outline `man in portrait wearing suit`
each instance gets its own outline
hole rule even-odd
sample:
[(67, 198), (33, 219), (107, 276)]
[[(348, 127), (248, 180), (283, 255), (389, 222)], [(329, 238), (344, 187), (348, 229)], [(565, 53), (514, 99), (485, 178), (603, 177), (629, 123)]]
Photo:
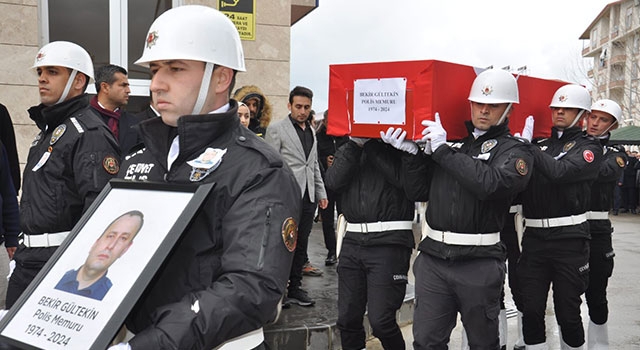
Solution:
[(303, 306), (311, 306), (316, 304), (301, 287), (303, 267), (310, 276), (314, 271), (317, 276), (322, 273), (308, 263), (307, 249), (309, 236), (312, 227), (314, 214), (317, 206), (323, 209), (327, 207), (328, 201), (317, 158), (317, 145), (315, 133), (308, 120), (312, 102), (313, 93), (309, 88), (297, 86), (290, 92), (288, 107), (290, 113), (287, 118), (271, 125), (267, 130), (265, 140), (277, 150), (291, 169), (301, 189), (302, 197), (302, 210), (298, 228), (298, 238), (289, 280), (287, 303), (293, 303)]

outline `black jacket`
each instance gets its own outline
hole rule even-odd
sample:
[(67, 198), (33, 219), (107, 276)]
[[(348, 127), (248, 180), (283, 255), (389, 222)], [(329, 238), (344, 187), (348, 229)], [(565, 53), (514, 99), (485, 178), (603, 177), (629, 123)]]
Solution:
[[(483, 135), (475, 139), (471, 122), (466, 123), (469, 136), (451, 146), (445, 145), (438, 148), (430, 157), (420, 153), (416, 156), (404, 155), (403, 160), (407, 196), (416, 201), (429, 201), (426, 213), (426, 219), (429, 226), (435, 230), (472, 234), (495, 233), (502, 230), (510, 206), (517, 194), (525, 189), (531, 175), (533, 160), (530, 145), (510, 135), (507, 123), (492, 127)], [(476, 246), (452, 245), (439, 242), (427, 237), (419, 244), (419, 250), (443, 259), (463, 259), (481, 257), (490, 257), (504, 259), (506, 251), (503, 242), (490, 246)]]
[[(360, 147), (353, 142), (348, 142), (338, 149), (333, 165), (326, 171), (326, 185), (329, 189), (341, 193), (340, 197), (342, 212), (346, 220), (351, 223), (365, 223), (383, 221), (413, 221), (415, 204), (405, 196), (402, 185), (401, 167), (400, 158), (402, 152), (378, 140), (370, 140)], [(363, 245), (374, 245), (393, 244), (405, 246), (413, 249), (415, 245), (412, 230), (402, 230), (363, 234), (347, 233), (344, 240), (350, 240)]]
[[(591, 187), (598, 176), (603, 150), (598, 140), (584, 133), (577, 126), (563, 131), (562, 137), (558, 138), (558, 130), (554, 127), (550, 138), (539, 140), (534, 143), (535, 166), (535, 170), (529, 185), (522, 196), (523, 202), (523, 213), (525, 218), (534, 219), (563, 217), (582, 214), (588, 211), (591, 197)], [(527, 227), (524, 236), (536, 237), (540, 239), (589, 238), (589, 226), (586, 222), (576, 225), (547, 228), (537, 228)]]
[(30, 148), (24, 173), (20, 208), (21, 228), (23, 232), (29, 234), (52, 233), (71, 230), (108, 181), (117, 174), (120, 155), (119, 148), (115, 139), (105, 124), (88, 111), (89, 107), (87, 95), (82, 95), (56, 105), (48, 107), (41, 105), (31, 107), (28, 112), (40, 130)]
[[(192, 184), (216, 182), (215, 186), (194, 219), (129, 315), (126, 325), (137, 335), (129, 341), (133, 349), (211, 349), (230, 339), (256, 329), (275, 319), (278, 303), (286, 288), (294, 250), (288, 249), (283, 236), (286, 224), (299, 219), (301, 194), (293, 175), (280, 156), (260, 138), (241, 125), (237, 116), (237, 103), (231, 99), (231, 107), (226, 113), (184, 116), (178, 119), (178, 129), (165, 125), (160, 118), (149, 119), (140, 124), (141, 135), (146, 147), (126, 158), (119, 176), (129, 180)], [(196, 159), (209, 147), (227, 151), (218, 167), (210, 173), (200, 173), (186, 162)], [(171, 169), (167, 170), (167, 153), (177, 131), (179, 136), (180, 152)], [(197, 313), (190, 310), (196, 299), (202, 309)]]
[[(141, 143), (141, 139), (135, 126), (140, 122), (144, 120), (143, 117), (136, 114), (132, 114), (121, 110), (118, 125), (118, 140), (117, 140), (123, 156), (129, 153), (136, 146)], [(100, 106), (96, 104), (97, 105), (91, 105), (91, 111), (107, 125), (110, 118)], [(92, 99), (96, 99), (95, 95)]]
[(4, 105), (0, 104), (0, 140), (4, 145), (6, 150), (9, 163), (11, 176), (16, 193), (19, 191), (21, 184), (21, 173), (17, 150), (15, 135), (12, 121), (9, 113), (7, 109)]
[[(624, 170), (627, 156), (622, 147), (614, 146), (608, 146), (608, 138), (599, 140), (603, 146), (603, 159), (601, 163), (597, 180), (593, 183), (591, 190), (590, 211), (601, 212), (608, 212), (613, 206), (613, 200), (614, 192), (617, 182)], [(600, 234), (611, 234), (612, 228), (610, 220), (590, 220), (589, 223), (591, 235)]]
[(11, 176), (11, 171), (6, 150), (0, 140), (0, 243), (5, 242), (6, 247), (18, 247), (18, 235), (20, 230), (18, 200)]
[(338, 149), (350, 139), (346, 136), (339, 137), (335, 136), (327, 135), (326, 125), (322, 124), (316, 133), (318, 156), (318, 160), (320, 164), (322, 173), (326, 172), (327, 166), (327, 156), (335, 156)]

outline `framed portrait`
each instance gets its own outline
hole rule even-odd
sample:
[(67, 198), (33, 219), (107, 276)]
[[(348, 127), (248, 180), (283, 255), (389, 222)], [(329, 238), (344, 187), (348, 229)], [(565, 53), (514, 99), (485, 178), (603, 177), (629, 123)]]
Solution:
[(158, 183), (111, 180), (73, 229), (41, 271), (0, 323), (0, 341), (25, 349), (106, 349), (114, 336), (120, 329), (127, 315), (162, 264), (203, 203), (213, 187), (214, 183), (195, 186)]

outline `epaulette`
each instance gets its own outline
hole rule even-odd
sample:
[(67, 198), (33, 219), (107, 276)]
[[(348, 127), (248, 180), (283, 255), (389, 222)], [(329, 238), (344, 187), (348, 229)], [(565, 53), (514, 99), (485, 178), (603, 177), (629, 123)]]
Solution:
[(283, 161), (280, 155), (276, 152), (277, 151), (263, 140), (263, 139), (249, 131), (249, 132), (244, 135), (240, 135), (236, 136), (236, 144), (246, 148), (252, 149), (256, 151), (262, 155), (268, 162), (271, 167), (283, 167)]

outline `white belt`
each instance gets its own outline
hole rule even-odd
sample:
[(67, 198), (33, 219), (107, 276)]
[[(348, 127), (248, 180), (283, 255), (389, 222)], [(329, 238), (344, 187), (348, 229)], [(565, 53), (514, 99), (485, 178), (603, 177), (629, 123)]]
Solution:
[(33, 248), (38, 247), (56, 247), (61, 245), (64, 240), (68, 235), (71, 231), (63, 231), (65, 232), (50, 233), (46, 233), (34, 235), (22, 234), (22, 243), (27, 247)]
[(575, 225), (583, 223), (587, 220), (587, 215), (583, 213), (583, 214), (574, 215), (570, 216), (553, 218), (537, 219), (533, 219), (525, 218), (525, 226), (528, 227), (541, 228), (545, 228), (567, 226)]
[(251, 349), (255, 348), (264, 342), (264, 338), (263, 327), (259, 328), (259, 329), (249, 332), (237, 337), (227, 341), (219, 346), (214, 350), (228, 350), (247, 349)]
[(496, 244), (500, 241), (500, 232), (492, 233), (475, 234), (463, 233), (459, 233), (447, 231), (442, 231), (434, 230), (427, 225), (426, 228), (428, 237), (436, 241), (448, 244), (455, 245), (478, 246), (488, 246)]
[(413, 226), (413, 221), (379, 221), (381, 222), (363, 223), (347, 223), (346, 228), (346, 232), (358, 232), (362, 233), (375, 232), (380, 232), (398, 230), (412, 230)]
[(522, 205), (520, 204), (516, 205), (514, 205), (510, 206), (509, 213), (513, 213), (522, 212)]
[(588, 211), (587, 213), (586, 211), (586, 216), (587, 220), (605, 220), (609, 219), (608, 212), (606, 211)]

